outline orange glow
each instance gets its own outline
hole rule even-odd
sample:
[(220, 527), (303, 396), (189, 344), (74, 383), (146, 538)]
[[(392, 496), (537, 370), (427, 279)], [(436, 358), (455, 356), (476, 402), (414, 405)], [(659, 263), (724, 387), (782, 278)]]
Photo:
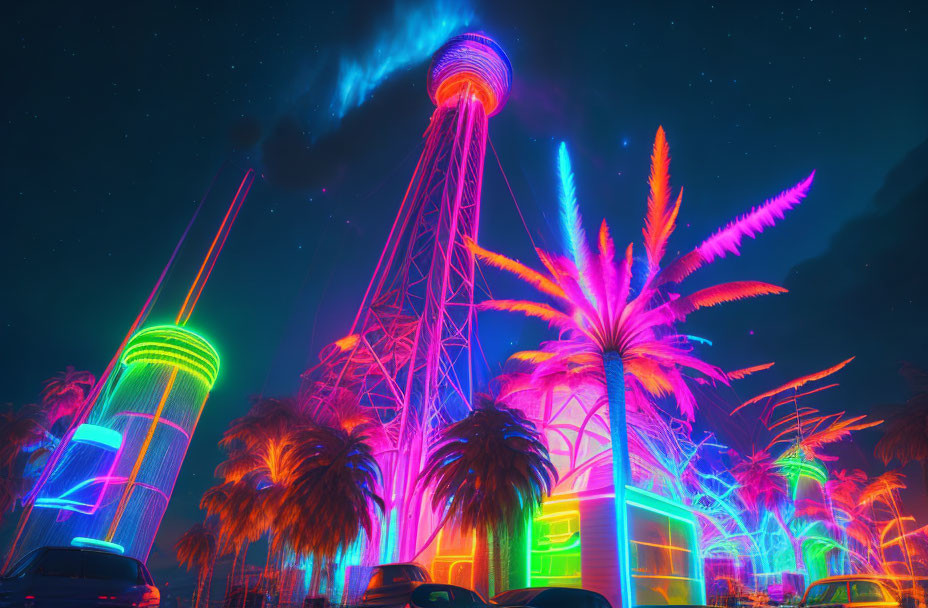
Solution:
[(342, 338), (334, 343), (341, 351), (346, 351), (352, 349), (359, 343), (360, 337), (358, 334), (352, 334)]
[(463, 94), (470, 94), (480, 102), (486, 114), (492, 114), (497, 107), (499, 102), (491, 87), (481, 79), (478, 74), (471, 72), (460, 72), (445, 79), (438, 87), (435, 93), (435, 98), (438, 105), (444, 105), (449, 102), (454, 102)]
[[(462, 585), (474, 588), (474, 561), (476, 554), (476, 531), (471, 531), (468, 535), (452, 530), (450, 547), (443, 547), (444, 529), (438, 532), (436, 540), (436, 553), (431, 563), (430, 571), (437, 582)], [(456, 574), (455, 569), (460, 566), (465, 568), (469, 573), (466, 581), (462, 581)], [(470, 553), (466, 555), (468, 540)], [(452, 554), (444, 554), (443, 549), (448, 550)]]

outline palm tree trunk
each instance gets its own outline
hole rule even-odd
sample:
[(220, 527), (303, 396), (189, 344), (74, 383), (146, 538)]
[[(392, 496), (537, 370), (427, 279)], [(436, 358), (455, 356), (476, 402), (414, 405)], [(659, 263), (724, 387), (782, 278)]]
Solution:
[(227, 577), (227, 582), (225, 596), (229, 597), (233, 585), (235, 580), (236, 568), (238, 560), (240, 553), (239, 549), (235, 548), (233, 555), (233, 561), (232, 565), (231, 570)]
[(484, 597), (489, 597), (488, 570), (488, 544), (487, 539), (488, 531), (478, 529), (475, 531), (476, 543), (473, 565), (473, 581), (474, 589)]
[(211, 586), (214, 572), (215, 564), (217, 557), (214, 557), (210, 564), (207, 574), (207, 579), (205, 597), (205, 604), (208, 608), (209, 604), (209, 599), (211, 591)]
[(490, 593), (494, 596), (506, 590), (503, 587), (503, 575), (502, 545), (499, 530), (494, 530), (492, 534), (492, 548), (493, 570), (493, 585)]
[(632, 608), (634, 603), (631, 585), (629, 539), (626, 499), (626, 485), (631, 482), (624, 376), (624, 366), (621, 354), (615, 351), (605, 351), (603, 358), (608, 403), (612, 446), (612, 465), (615, 499), (617, 552), (619, 573), (621, 605), (616, 608)]
[(204, 580), (205, 570), (201, 569), (198, 574), (197, 586), (195, 592), (195, 599), (193, 603), (194, 608), (199, 608), (201, 601), (204, 585)]
[(322, 568), (322, 564), (324, 560), (314, 557), (312, 564), (313, 570), (311, 575), (310, 588), (310, 595), (313, 597), (318, 597), (321, 580)]

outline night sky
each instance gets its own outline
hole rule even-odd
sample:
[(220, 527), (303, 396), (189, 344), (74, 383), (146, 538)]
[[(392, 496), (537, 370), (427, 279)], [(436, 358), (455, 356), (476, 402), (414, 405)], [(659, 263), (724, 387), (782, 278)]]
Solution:
[[(210, 338), (222, 356), (221, 376), (203, 414), (151, 559), (155, 566), (173, 561), (172, 543), (199, 515), (195, 506), (221, 456), (215, 443), (230, 420), (248, 410), (250, 396), (291, 394), (321, 348), (346, 333), (415, 164), (432, 107), (426, 94), (423, 22), (484, 30), (508, 52), (515, 73), (510, 104), (490, 122), (490, 137), (533, 237), (543, 247), (558, 247), (554, 153), (561, 139), (571, 148), (582, 210), (589, 230), (607, 217), (619, 242), (640, 241), (650, 144), (661, 123), (671, 143), (673, 183), (686, 189), (671, 253), (688, 250), (729, 219), (817, 170), (811, 195), (785, 221), (692, 280), (691, 288), (722, 280), (757, 279), (785, 285), (790, 294), (694, 314), (686, 330), (715, 341), (704, 355), (727, 370), (777, 360), (771, 371), (738, 385), (733, 401), (855, 355), (857, 359), (836, 378), (842, 386), (809, 403), (825, 411), (878, 412), (906, 395), (898, 370), (901, 360), (928, 367), (924, 233), (928, 216), (928, 8), (925, 2), (647, 3), (625, 6), (524, 2), (178, 4), (114, 3), (107, 7), (26, 2), (6, 9), (0, 28), (4, 67), (0, 244), (0, 400), (21, 404), (36, 400), (43, 380), (69, 364), (100, 374), (133, 319), (204, 192), (213, 187), (151, 321), (171, 318), (244, 169), (254, 166), (260, 174), (190, 325)], [(481, 244), (533, 262), (531, 246), (492, 150), (488, 147), (481, 219)], [(483, 344), (494, 370), (517, 345), (528, 347), (551, 334), (540, 324), (500, 313), (481, 316)], [(348, 65), (373, 65), (402, 64), (342, 117), (333, 103)], [(838, 450), (850, 465), (882, 470), (872, 459), (877, 430)], [(923, 524), (928, 516), (919, 469), (910, 467), (911, 504)], [(523, 288), (491, 270), (487, 275), (493, 295), (519, 296)]]

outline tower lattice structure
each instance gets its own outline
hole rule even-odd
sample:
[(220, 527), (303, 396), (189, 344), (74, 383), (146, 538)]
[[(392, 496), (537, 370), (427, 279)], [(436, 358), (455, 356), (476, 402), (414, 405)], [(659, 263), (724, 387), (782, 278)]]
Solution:
[(466, 34), (453, 38), (434, 54), (428, 73), (428, 92), (436, 106), (426, 132), (424, 147), (349, 335), (321, 351), (321, 363), (305, 374), (304, 397), (315, 411), (338, 407), (341, 399), (355, 400), (378, 428), (373, 441), (378, 441), (387, 521), (380, 542), (380, 559), (412, 559), (425, 539), (423, 493), (416, 481), (435, 430), (468, 414), (474, 387), (473, 349), (477, 335), (474, 305), (475, 260), (466, 243), (477, 239), (483, 173), (489, 117), (499, 112), (507, 100), (511, 84), (511, 67), (505, 54), (495, 41), (481, 34)]

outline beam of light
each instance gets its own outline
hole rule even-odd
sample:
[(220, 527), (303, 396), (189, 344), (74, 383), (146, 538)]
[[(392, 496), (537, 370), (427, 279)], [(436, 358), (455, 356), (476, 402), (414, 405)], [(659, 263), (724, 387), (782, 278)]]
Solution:
[[(176, 324), (183, 326), (187, 323), (194, 309), (221, 252), (239, 211), (246, 199), (255, 178), (255, 173), (254, 169), (248, 169), (245, 174), (216, 234), (182, 305), (175, 320)], [(217, 242), (220, 246), (216, 248)]]
[(334, 120), (339, 121), (350, 111), (366, 102), (376, 88), (395, 72), (426, 60), (449, 38), (458, 30), (468, 25), (474, 17), (472, 9), (465, 0), (440, 0), (415, 7), (401, 2), (395, 7), (392, 23), (384, 27), (371, 45), (358, 57), (342, 57), (340, 64), (339, 75), (331, 105), (331, 112)]

